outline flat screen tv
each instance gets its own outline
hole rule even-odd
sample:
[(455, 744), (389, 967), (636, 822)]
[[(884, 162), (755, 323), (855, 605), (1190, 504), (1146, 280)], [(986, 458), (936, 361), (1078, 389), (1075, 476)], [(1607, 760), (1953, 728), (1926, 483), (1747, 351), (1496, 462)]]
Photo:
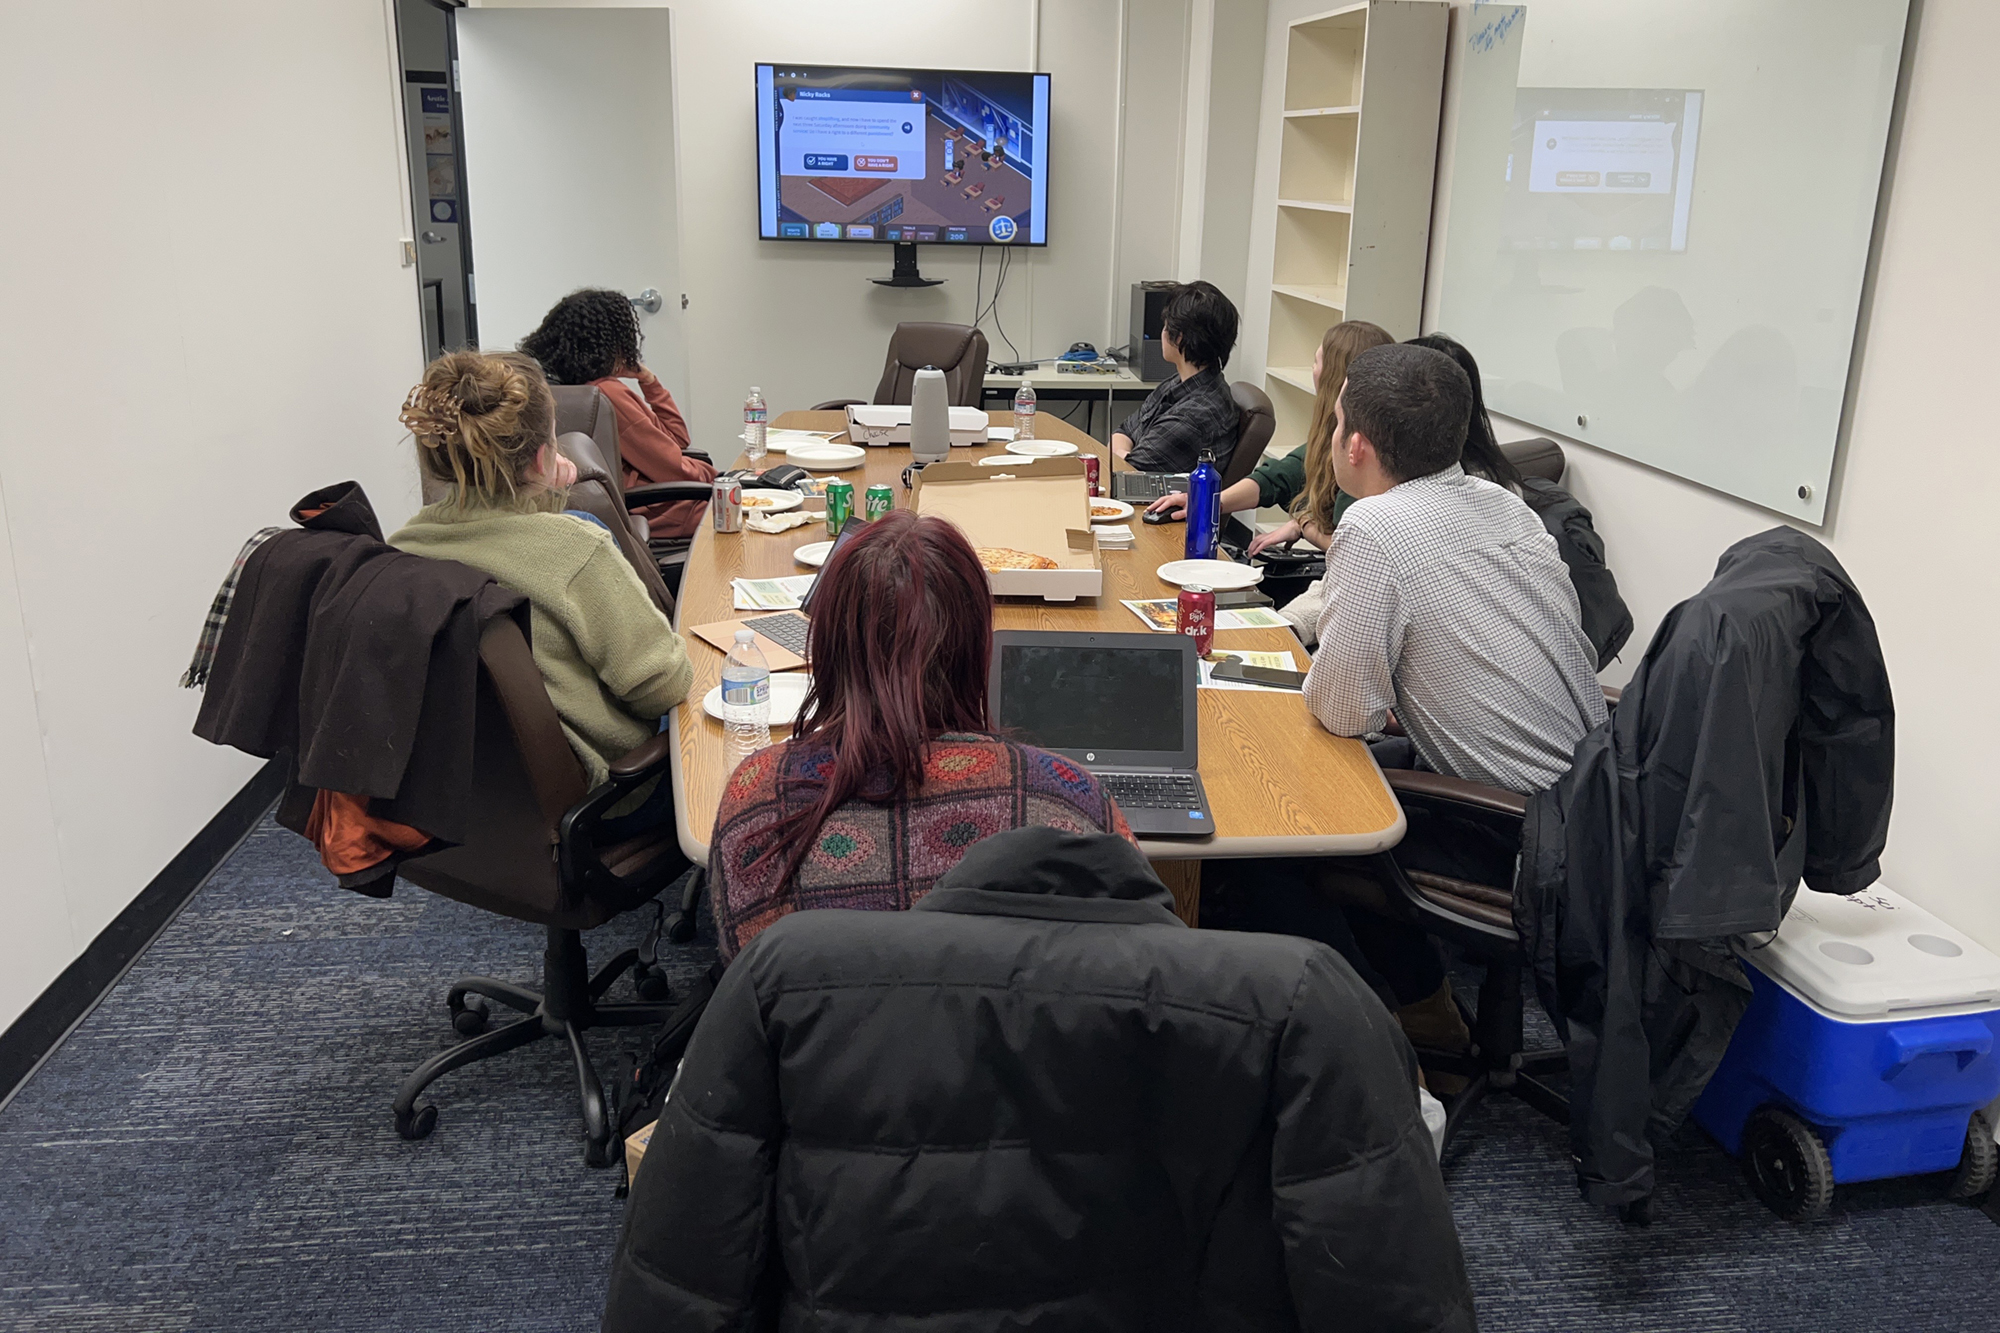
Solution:
[(912, 244), (1041, 246), (1047, 244), (1049, 74), (843, 67), (783, 63), (756, 65), (760, 237), (773, 240)]

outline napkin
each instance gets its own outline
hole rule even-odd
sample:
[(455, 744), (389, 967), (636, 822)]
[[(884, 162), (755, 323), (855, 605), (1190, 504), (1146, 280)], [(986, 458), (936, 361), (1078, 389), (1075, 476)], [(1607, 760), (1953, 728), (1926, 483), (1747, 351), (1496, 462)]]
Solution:
[(775, 534), (814, 522), (824, 522), (825, 512), (807, 512), (803, 510), (792, 510), (770, 514), (746, 514), (743, 521), (746, 528), (760, 533)]

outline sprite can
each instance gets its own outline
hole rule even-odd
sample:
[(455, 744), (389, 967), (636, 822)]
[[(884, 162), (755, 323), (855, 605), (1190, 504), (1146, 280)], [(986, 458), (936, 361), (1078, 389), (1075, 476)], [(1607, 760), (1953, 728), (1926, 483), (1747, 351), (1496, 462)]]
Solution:
[(892, 489), (884, 483), (868, 486), (864, 499), (864, 520), (871, 522), (889, 513), (894, 507), (894, 494)]
[(828, 482), (825, 493), (827, 533), (829, 537), (838, 537), (847, 522), (852, 518), (854, 510), (854, 489), (852, 483), (838, 480)]

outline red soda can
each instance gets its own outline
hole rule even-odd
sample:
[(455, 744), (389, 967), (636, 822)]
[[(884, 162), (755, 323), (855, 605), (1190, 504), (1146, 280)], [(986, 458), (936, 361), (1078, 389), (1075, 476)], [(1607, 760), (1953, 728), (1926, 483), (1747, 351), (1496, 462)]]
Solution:
[(1181, 589), (1177, 599), (1177, 629), (1179, 633), (1195, 637), (1198, 653), (1204, 655), (1210, 651), (1215, 627), (1215, 597), (1212, 589), (1196, 586), (1186, 586)]
[(1100, 460), (1094, 453), (1086, 452), (1083, 456), (1089, 495), (1093, 498), (1099, 497), (1102, 493), (1100, 489)]

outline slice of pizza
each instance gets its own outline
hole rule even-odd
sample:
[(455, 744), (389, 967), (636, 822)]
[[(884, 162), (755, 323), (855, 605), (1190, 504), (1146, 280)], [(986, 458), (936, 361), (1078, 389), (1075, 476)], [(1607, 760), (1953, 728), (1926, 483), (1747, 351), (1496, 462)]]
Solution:
[(976, 554), (983, 568), (989, 571), (1030, 569), (1037, 570), (1051, 570), (1060, 568), (1057, 562), (1047, 557), (1010, 548), (977, 547)]

